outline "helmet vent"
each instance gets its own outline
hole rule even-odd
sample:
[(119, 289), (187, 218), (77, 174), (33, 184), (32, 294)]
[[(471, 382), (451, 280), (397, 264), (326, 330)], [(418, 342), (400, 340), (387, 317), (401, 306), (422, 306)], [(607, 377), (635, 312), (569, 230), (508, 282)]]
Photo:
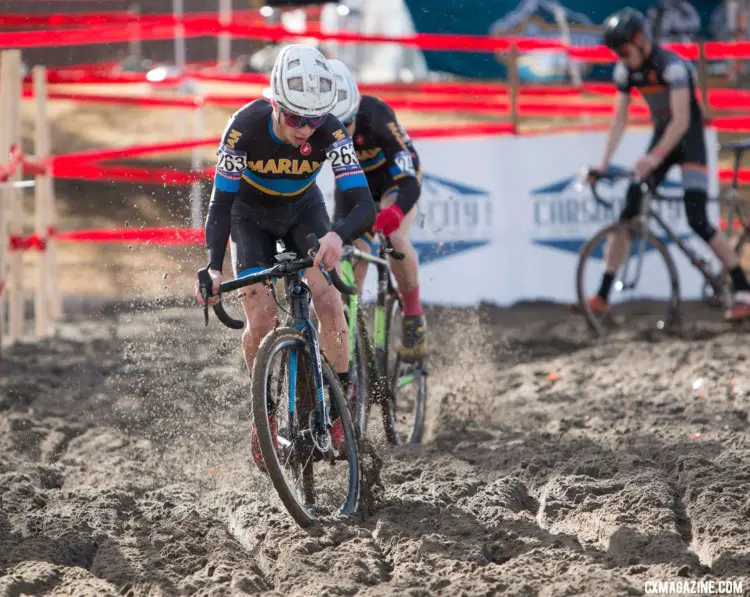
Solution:
[(293, 77), (288, 80), (288, 84), (289, 88), (293, 91), (301, 92), (304, 90), (303, 81), (302, 77)]
[(298, 67), (302, 64), (301, 63), (299, 59), (296, 59), (289, 61), (288, 66), (289, 69), (293, 69)]

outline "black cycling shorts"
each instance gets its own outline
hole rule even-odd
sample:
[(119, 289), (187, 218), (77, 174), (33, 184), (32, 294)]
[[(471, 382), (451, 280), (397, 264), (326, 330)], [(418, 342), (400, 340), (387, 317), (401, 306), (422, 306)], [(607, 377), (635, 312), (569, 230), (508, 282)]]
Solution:
[(322, 194), (317, 184), (313, 184), (298, 200), (276, 199), (250, 202), (238, 199), (233, 203), (231, 221), (231, 241), (232, 261), (235, 268), (235, 278), (259, 271), (273, 265), (276, 252), (276, 240), (282, 240), (287, 250), (295, 252), (301, 257), (307, 255), (308, 246), (305, 238), (307, 234), (314, 233), (318, 239), (331, 230), (331, 224)]
[[(685, 192), (686, 212), (692, 215), (693, 221), (708, 221), (705, 215), (706, 211), (708, 184), (707, 159), (703, 129), (691, 126), (683, 138), (678, 144), (653, 172), (652, 176), (655, 187), (661, 184), (672, 166), (680, 165), (682, 173), (682, 185)], [(628, 190), (625, 203), (620, 214), (620, 221), (627, 221), (637, 216), (640, 211), (642, 196), (639, 184), (632, 183)], [(657, 145), (663, 134), (663, 128), (655, 130), (652, 138), (649, 144), (648, 151)], [(701, 236), (712, 235), (711, 229), (702, 227)]]
[[(682, 169), (683, 186), (684, 190), (700, 190), (708, 192), (707, 155), (704, 136), (702, 128), (691, 126), (683, 138), (678, 144), (654, 171), (653, 175), (656, 185), (661, 184), (670, 168), (675, 165), (680, 165)], [(654, 133), (648, 148), (649, 152), (660, 142), (664, 130), (657, 129)]]

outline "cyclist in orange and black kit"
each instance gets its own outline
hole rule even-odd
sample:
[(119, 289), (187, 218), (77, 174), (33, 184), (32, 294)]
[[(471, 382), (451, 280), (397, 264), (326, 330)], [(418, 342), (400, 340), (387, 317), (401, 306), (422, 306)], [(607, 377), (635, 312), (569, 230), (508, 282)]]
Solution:
[[(345, 126), (348, 134), (353, 138), (357, 154), (373, 197), (380, 210), (372, 231), (382, 231), (390, 240), (395, 250), (404, 254), (404, 259), (390, 261), (401, 295), (404, 315), (400, 356), (406, 362), (421, 360), (426, 354), (425, 322), (419, 294), (418, 256), (407, 235), (417, 213), (416, 206), (421, 190), (421, 172), (419, 158), (407, 133), (399, 123), (392, 109), (380, 99), (370, 96), (361, 96), (353, 76), (344, 63), (331, 58), (330, 63), (337, 80), (338, 100), (332, 112)], [(352, 202), (342, 193), (336, 190), (335, 198), (334, 223), (350, 214)], [(374, 250), (373, 236), (365, 233), (356, 243), (363, 250)], [(367, 265), (363, 262), (355, 266), (355, 276), (361, 290)]]
[[(694, 232), (704, 240), (729, 271), (734, 292), (734, 301), (725, 318), (734, 321), (750, 318), (750, 285), (727, 238), (716, 230), (708, 220), (706, 211), (708, 184), (707, 162), (702, 111), (696, 93), (695, 72), (691, 65), (674, 53), (653, 43), (646, 35), (643, 16), (633, 8), (625, 8), (608, 17), (604, 23), (604, 43), (617, 54), (620, 60), (615, 67), (613, 76), (617, 87), (614, 118), (601, 164), (595, 171), (605, 173), (625, 129), (631, 89), (638, 89), (649, 106), (654, 126), (654, 134), (646, 155), (638, 160), (634, 167), (634, 174), (641, 180), (651, 179), (658, 186), (673, 165), (681, 166), (685, 209), (688, 222)], [(599, 292), (588, 300), (594, 313), (604, 314), (608, 309), (608, 296), (628, 240), (621, 235), (613, 235), (608, 241), (605, 271)], [(621, 220), (631, 219), (638, 214), (642, 196), (639, 184), (633, 183), (628, 190), (625, 206), (620, 216)]]

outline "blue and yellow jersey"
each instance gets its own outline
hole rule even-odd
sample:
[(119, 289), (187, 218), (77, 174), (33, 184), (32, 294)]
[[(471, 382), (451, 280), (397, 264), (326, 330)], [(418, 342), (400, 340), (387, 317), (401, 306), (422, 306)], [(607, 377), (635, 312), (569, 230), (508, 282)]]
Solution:
[(357, 159), (352, 141), (341, 124), (333, 115), (329, 115), (323, 125), (314, 132), (307, 142), (298, 147), (283, 142), (275, 135), (272, 125), (272, 106), (267, 100), (256, 100), (246, 105), (233, 115), (224, 132), (218, 151), (215, 178), (215, 187), (222, 191), (235, 194), (241, 199), (251, 201), (256, 198), (299, 198), (315, 181), (324, 162), (330, 159), (337, 189), (344, 191), (359, 187), (367, 188), (367, 181)]
[(356, 117), (355, 130), (353, 136), (357, 156), (373, 193), (383, 190), (378, 187), (408, 177), (421, 178), (419, 158), (408, 134), (399, 123), (392, 109), (383, 101), (375, 97), (364, 95), (361, 100)]
[[(221, 270), (227, 244), (230, 236), (232, 207), (235, 201), (245, 202), (260, 207), (279, 206), (281, 202), (304, 201), (310, 197), (324, 201), (314, 184), (323, 164), (329, 159), (334, 174), (337, 194), (345, 197), (353, 208), (345, 220), (337, 222), (332, 228), (346, 243), (358, 237), (372, 226), (375, 216), (375, 208), (365, 175), (361, 168), (351, 139), (343, 126), (333, 115), (329, 114), (322, 126), (315, 130), (306, 143), (296, 146), (284, 142), (275, 135), (272, 124), (273, 112), (271, 104), (266, 100), (256, 100), (246, 105), (232, 115), (220, 141), (213, 189), (206, 220), (206, 242), (209, 254), (209, 268)], [(275, 227), (268, 223), (258, 222), (270, 230)]]

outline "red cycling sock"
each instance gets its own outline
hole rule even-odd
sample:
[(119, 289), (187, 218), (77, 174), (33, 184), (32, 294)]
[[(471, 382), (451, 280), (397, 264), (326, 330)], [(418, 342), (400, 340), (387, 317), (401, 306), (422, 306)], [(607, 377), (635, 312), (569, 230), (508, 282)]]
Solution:
[(400, 293), (401, 295), (403, 306), (403, 312), (404, 316), (418, 316), (422, 315), (422, 309), (419, 292), (419, 287), (417, 287), (412, 290)]

